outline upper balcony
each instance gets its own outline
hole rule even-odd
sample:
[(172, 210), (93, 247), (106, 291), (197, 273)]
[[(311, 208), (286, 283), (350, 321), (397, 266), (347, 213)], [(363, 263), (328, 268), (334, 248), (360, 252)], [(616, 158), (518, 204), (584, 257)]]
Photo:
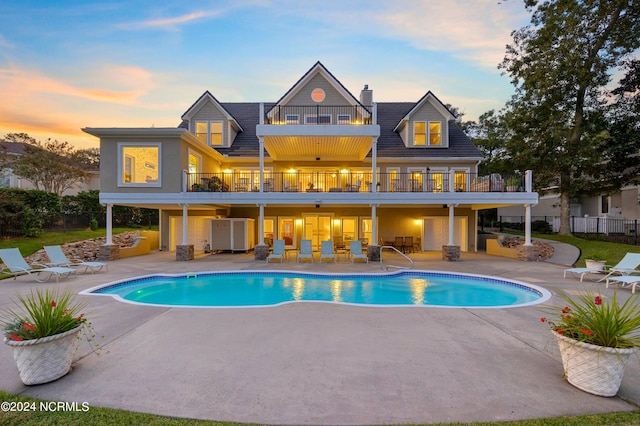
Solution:
[(259, 172), (185, 173), (185, 188), (186, 192), (268, 193), (345, 193), (346, 198), (356, 193), (442, 193), (447, 192), (466, 193), (531, 192), (531, 186), (527, 184), (526, 175), (502, 176), (498, 174), (479, 176), (474, 173), (456, 172), (396, 173), (376, 173), (377, 182), (374, 188), (372, 172), (338, 170), (334, 172), (306, 172), (298, 171), (276, 172), (265, 172), (261, 192)]
[(326, 106), (315, 105), (303, 106), (285, 106), (277, 105), (264, 113), (264, 124), (271, 125), (285, 125), (289, 126), (298, 125), (347, 125), (351, 126), (368, 125), (374, 124), (373, 115), (368, 109), (360, 105)]

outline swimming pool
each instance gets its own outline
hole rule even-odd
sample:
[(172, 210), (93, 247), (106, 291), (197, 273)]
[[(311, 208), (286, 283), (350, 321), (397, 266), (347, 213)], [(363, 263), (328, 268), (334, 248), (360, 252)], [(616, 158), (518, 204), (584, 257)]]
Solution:
[(322, 302), (375, 306), (425, 306), (479, 308), (512, 307), (526, 306), (544, 302), (551, 297), (550, 292), (541, 287), (522, 282), (478, 275), (414, 270), (380, 274), (327, 274), (284, 271), (236, 271), (193, 273), (177, 275), (165, 274), (155, 274), (114, 282), (82, 291), (80, 294), (102, 295), (111, 296), (123, 302), (150, 305), (176, 307), (261, 307), (301, 301)]

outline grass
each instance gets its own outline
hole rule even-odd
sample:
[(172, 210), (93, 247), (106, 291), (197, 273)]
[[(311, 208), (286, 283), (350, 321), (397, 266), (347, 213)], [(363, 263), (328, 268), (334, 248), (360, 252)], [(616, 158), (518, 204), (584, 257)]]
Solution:
[[(85, 230), (77, 230), (62, 232), (45, 232), (37, 237), (27, 238), (26, 237), (6, 239), (0, 240), (0, 248), (11, 248), (18, 247), (23, 256), (28, 256), (43, 248), (46, 245), (60, 245), (65, 243), (79, 241), (106, 236), (106, 229), (100, 229), (94, 230), (87, 229)], [(129, 228), (113, 228), (113, 235), (127, 231), (134, 231), (139, 229)]]
[[(12, 404), (17, 408), (19, 402), (24, 408), (25, 405), (31, 410), (0, 412), (0, 421), (1, 425), (32, 426), (66, 425), (70, 426), (81, 425), (114, 425), (141, 424), (156, 426), (195, 426), (200, 425), (213, 426), (217, 425), (226, 426), (233, 426), (248, 425), (245, 423), (223, 422), (165, 417), (156, 415), (133, 412), (115, 409), (88, 406), (86, 412), (79, 401), (77, 411), (52, 410), (48, 411), (41, 409), (41, 402), (45, 407), (50, 406), (46, 402), (35, 398), (13, 395), (4, 391), (0, 391), (0, 401)], [(640, 421), (640, 411), (634, 411), (581, 416), (535, 419), (509, 422), (469, 423), (476, 426), (491, 425), (538, 426), (630, 425), (637, 425)], [(457, 425), (460, 423), (448, 423), (440, 425)]]
[(589, 253), (597, 252), (602, 256), (608, 266), (612, 266), (617, 264), (622, 259), (626, 253), (631, 252), (640, 253), (640, 246), (631, 245), (608, 242), (593, 240), (588, 240), (570, 236), (565, 236), (553, 234), (535, 234), (534, 236), (539, 238), (558, 241), (573, 245), (577, 247), (581, 250), (581, 255), (575, 266), (581, 267), (585, 266), (585, 261)]

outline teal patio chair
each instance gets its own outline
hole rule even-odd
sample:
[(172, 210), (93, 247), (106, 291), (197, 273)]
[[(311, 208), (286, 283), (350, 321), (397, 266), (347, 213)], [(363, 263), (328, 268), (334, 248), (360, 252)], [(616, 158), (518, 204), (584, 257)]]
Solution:
[(354, 263), (356, 259), (360, 259), (366, 261), (364, 262), (368, 263), (368, 259), (367, 255), (363, 254), (361, 241), (357, 240), (352, 240), (350, 243), (350, 254), (351, 262)]
[(310, 260), (313, 264), (313, 258), (312, 241), (307, 239), (307, 240), (304, 239), (300, 241), (300, 249), (296, 259), (296, 260), (299, 264), (301, 260), (306, 259)]
[(44, 246), (44, 249), (50, 261), (46, 265), (50, 267), (71, 267), (73, 266), (84, 267), (83, 273), (90, 272), (93, 274), (94, 272), (102, 270), (103, 268), (108, 269), (108, 267), (106, 263), (94, 261), (83, 261), (79, 259), (69, 259), (63, 251), (61, 245), (56, 245), (52, 246)]
[(280, 263), (283, 263), (285, 254), (285, 241), (279, 239), (274, 241), (273, 250), (271, 254), (267, 256), (266, 261), (268, 263), (273, 259), (278, 259)]
[[(1, 271), (14, 274), (14, 280), (17, 276), (26, 275), (32, 276), (37, 282), (44, 282), (49, 280), (55, 276), (57, 283), (60, 278), (66, 278), (77, 273), (76, 269), (66, 267), (47, 267), (43, 265), (39, 268), (35, 268), (32, 266), (40, 266), (42, 265), (29, 265), (22, 256), (18, 248), (10, 248), (6, 249), (0, 249), (0, 259), (7, 267)], [(40, 279), (42, 274), (48, 274), (45, 279)]]
[(321, 247), (320, 262), (321, 264), (324, 259), (334, 260), (332, 261), (336, 264), (336, 255), (333, 248), (333, 244), (331, 240), (322, 241)]

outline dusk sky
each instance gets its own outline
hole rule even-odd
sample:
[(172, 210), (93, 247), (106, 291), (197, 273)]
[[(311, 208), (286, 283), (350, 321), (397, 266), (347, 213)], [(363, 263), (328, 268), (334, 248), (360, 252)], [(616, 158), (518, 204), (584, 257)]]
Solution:
[(356, 97), (366, 83), (373, 91), (374, 101), (417, 101), (428, 91), (465, 112), (464, 120), (476, 120), (481, 113), (502, 107), (514, 91), (509, 79), (496, 68), (505, 55), (505, 45), (511, 42), (510, 32), (530, 22), (521, 0), (443, 0), (291, 1), (265, 0), (203, 1), (4, 1), (0, 5), (0, 135), (23, 132), (43, 141), (48, 138), (68, 141), (79, 148), (98, 147), (97, 139), (80, 131), (84, 127), (176, 127), (185, 111), (207, 89), (221, 102), (275, 102), (318, 60)]

